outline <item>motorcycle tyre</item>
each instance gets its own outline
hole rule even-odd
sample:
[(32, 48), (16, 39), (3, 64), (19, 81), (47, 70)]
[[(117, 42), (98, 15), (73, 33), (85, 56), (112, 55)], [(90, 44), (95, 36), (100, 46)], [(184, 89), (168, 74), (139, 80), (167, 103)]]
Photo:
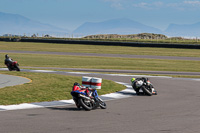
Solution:
[(106, 109), (107, 107), (105, 102), (100, 99), (99, 100), (99, 105), (101, 109)]
[(90, 106), (86, 105), (83, 98), (80, 98), (79, 101), (80, 106), (81, 106), (87, 111), (89, 111), (93, 109), (93, 105), (90, 101)]
[(18, 65), (15, 65), (16, 71), (20, 71), (20, 67), (19, 69)]
[(143, 86), (141, 87), (144, 93), (149, 96), (152, 96), (152, 91), (151, 93), (148, 89), (147, 90), (145, 86)]
[(8, 70), (11, 71), (12, 71), (12, 68), (8, 67)]
[[(157, 95), (157, 91), (155, 89), (155, 93), (152, 93), (152, 95)], [(152, 84), (149, 85), (151, 86), (149, 87), (154, 88)]]
[(78, 102), (80, 102), (76, 99), (78, 98), (73, 97), (73, 99), (77, 108), (80, 109), (81, 106), (80, 105)]

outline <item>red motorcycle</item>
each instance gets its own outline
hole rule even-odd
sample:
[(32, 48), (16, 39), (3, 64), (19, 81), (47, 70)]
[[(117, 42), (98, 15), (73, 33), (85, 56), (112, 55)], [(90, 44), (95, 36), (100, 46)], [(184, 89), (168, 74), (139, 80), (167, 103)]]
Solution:
[(8, 64), (6, 64), (6, 65), (9, 70), (10, 71), (17, 70), (15, 71), (20, 71), (19, 65), (17, 61), (13, 61), (12, 63)]

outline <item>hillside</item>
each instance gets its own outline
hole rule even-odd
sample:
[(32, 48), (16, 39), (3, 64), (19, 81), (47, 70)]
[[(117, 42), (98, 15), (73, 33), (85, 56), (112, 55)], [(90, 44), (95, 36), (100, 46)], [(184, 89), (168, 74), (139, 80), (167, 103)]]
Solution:
[(7, 34), (18, 34), (16, 35), (22, 34), (20, 35), (27, 34), (47, 34), (65, 34), (70, 31), (65, 29), (59, 28), (55, 26), (38, 22), (25, 17), (17, 14), (13, 14), (0, 12), (0, 35)]
[(123, 18), (124, 19), (114, 19), (106, 21), (100, 22), (95, 22), (97, 23), (91, 22), (87, 22), (82, 25), (76, 29), (73, 33), (76, 34), (90, 35), (99, 34), (129, 34), (146, 33), (162, 33), (162, 31), (156, 28), (148, 26), (132, 20)]
[(193, 24), (186, 24), (182, 25), (178, 24), (170, 24), (166, 30), (165, 31), (167, 35), (172, 36), (176, 36), (191, 37), (199, 37), (200, 35), (200, 22)]
[(94, 35), (90, 35), (83, 38), (92, 39), (105, 39), (120, 38), (124, 38), (131, 39), (129, 38), (134, 39), (167, 39), (168, 37), (164, 35), (160, 34), (146, 33), (143, 33), (139, 34), (133, 34), (127, 35), (111, 34), (104, 34)]

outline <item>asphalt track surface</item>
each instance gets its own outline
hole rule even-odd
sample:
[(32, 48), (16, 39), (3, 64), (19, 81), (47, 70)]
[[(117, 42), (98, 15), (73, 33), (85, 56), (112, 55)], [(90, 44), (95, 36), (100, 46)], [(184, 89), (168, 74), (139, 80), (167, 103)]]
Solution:
[(31, 82), (31, 80), (23, 77), (14, 76), (8, 75), (0, 74), (0, 88), (2, 88), (8, 86), (13, 86), (22, 84), (26, 83)]
[[(51, 107), (44, 108), (9, 111), (0, 112), (0, 128), (2, 133), (6, 132), (13, 133), (64, 133), (95, 133), (105, 132), (112, 133), (152, 133), (199, 133), (200, 117), (200, 83), (199, 79), (184, 79), (178, 78), (156, 77), (150, 77), (150, 80), (158, 92), (158, 96), (137, 96), (133, 94), (131, 97), (117, 100), (106, 101), (108, 109), (102, 110), (104, 109), (99, 109), (91, 111), (87, 111), (76, 109), (75, 105)], [(94, 76), (120, 82), (129, 83), (131, 76), (119, 75), (101, 75), (93, 73), (86, 76)], [(82, 74), (67, 73), (57, 72), (60, 74), (82, 76)]]

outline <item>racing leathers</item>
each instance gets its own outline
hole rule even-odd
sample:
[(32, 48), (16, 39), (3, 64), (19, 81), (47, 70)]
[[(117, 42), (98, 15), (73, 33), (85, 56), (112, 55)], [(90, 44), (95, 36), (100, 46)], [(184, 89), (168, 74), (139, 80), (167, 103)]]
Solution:
[(12, 59), (8, 57), (8, 58), (5, 59), (4, 64), (8, 66), (11, 66), (13, 62), (13, 60)]
[(141, 77), (143, 78), (135, 78), (137, 79), (133, 78), (131, 80), (132, 84), (132, 88), (135, 90), (137, 95), (139, 94), (139, 90), (140, 88), (136, 86), (136, 82), (140, 80), (144, 80), (142, 81), (147, 82), (148, 80), (148, 78)]
[(88, 88), (81, 88), (81, 86), (75, 84), (72, 88), (71, 96), (72, 95), (73, 96), (73, 100), (74, 100), (77, 107), (78, 108), (80, 108), (80, 106), (78, 102), (78, 98), (77, 100), (76, 96), (79, 92), (80, 93), (89, 97), (89, 95), (90, 93)]

